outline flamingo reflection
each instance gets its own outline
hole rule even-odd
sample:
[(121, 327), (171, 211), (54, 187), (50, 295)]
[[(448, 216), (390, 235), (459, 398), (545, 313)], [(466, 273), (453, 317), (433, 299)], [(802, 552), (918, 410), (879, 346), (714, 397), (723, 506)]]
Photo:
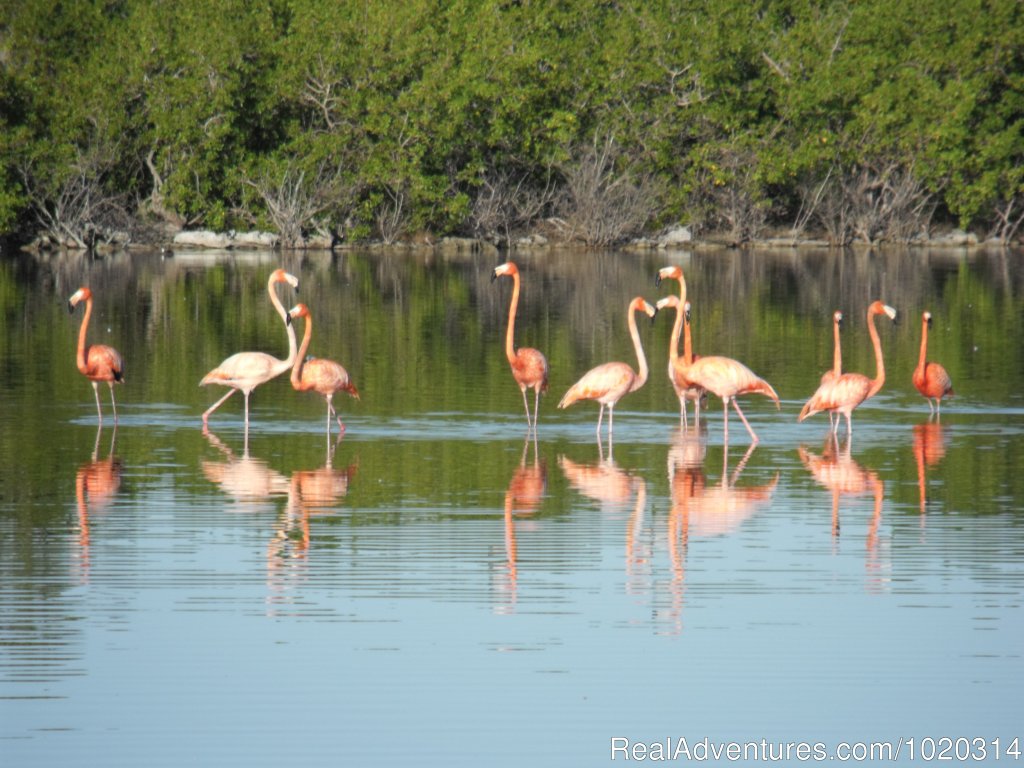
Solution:
[(117, 426), (114, 427), (107, 456), (103, 459), (98, 459), (102, 428), (101, 424), (97, 429), (93, 451), (89, 461), (81, 465), (76, 472), (75, 491), (79, 530), (80, 560), (84, 578), (89, 569), (90, 535), (90, 515), (107, 507), (117, 493), (121, 485), (122, 461), (114, 455), (117, 431)]
[(547, 463), (540, 460), (537, 449), (535, 432), (533, 441), (534, 451), (534, 459), (532, 464), (527, 464), (527, 460), (531, 441), (528, 435), (525, 441), (520, 461), (509, 483), (504, 500), (504, 530), (507, 567), (506, 574), (506, 584), (511, 604), (515, 604), (517, 577), (517, 550), (515, 517), (519, 515), (530, 516), (539, 508), (547, 488)]
[(797, 449), (802, 462), (818, 483), (832, 492), (832, 533), (834, 542), (838, 540), (840, 529), (840, 496), (856, 496), (870, 493), (873, 498), (873, 511), (866, 535), (867, 565), (869, 570), (878, 571), (880, 567), (877, 561), (878, 537), (884, 499), (884, 483), (875, 472), (864, 468), (851, 456), (851, 439), (848, 435), (841, 449), (836, 434), (832, 432), (826, 439), (821, 455), (813, 454), (802, 445)]
[(926, 423), (918, 424), (913, 427), (913, 449), (916, 461), (918, 478), (921, 520), (923, 526), (927, 500), (927, 468), (936, 466), (945, 457), (945, 442), (942, 423), (938, 421), (930, 421)]
[(728, 470), (728, 444), (724, 444), (722, 473), (718, 484), (709, 487), (703, 465), (707, 454), (704, 436), (700, 431), (681, 429), (676, 434), (668, 454), (668, 473), (671, 507), (667, 522), (667, 545), (673, 573), (671, 618), (676, 630), (680, 630), (685, 580), (685, 564), (689, 543), (695, 539), (720, 537), (731, 534), (769, 502), (781, 478), (778, 471), (767, 484), (741, 487), (737, 483), (757, 444), (751, 443), (731, 474)]
[(290, 485), (288, 479), (273, 469), (263, 460), (249, 456), (247, 440), (242, 456), (240, 458), (213, 433), (207, 429), (202, 432), (211, 445), (226, 457), (225, 461), (202, 460), (201, 468), (208, 480), (217, 485), (228, 495), (239, 501), (246, 502), (262, 501), (276, 495), (284, 496), (288, 493)]
[[(311, 515), (334, 513), (338, 503), (347, 495), (351, 481), (357, 473), (359, 462), (354, 462), (342, 469), (335, 469), (332, 464), (337, 443), (329, 447), (325, 465), (316, 469), (295, 471), (291, 476), (288, 489), (288, 498), (282, 523), (277, 530), (271, 546), (271, 553), (282, 555), (286, 545), (291, 545), (292, 557), (305, 557), (310, 545), (309, 519)], [(299, 536), (292, 535), (297, 529)]]
[(612, 458), (604, 459), (603, 451), (597, 464), (578, 463), (564, 456), (559, 456), (558, 463), (569, 484), (582, 494), (598, 502), (605, 511), (623, 511), (628, 509), (631, 501), (633, 505), (628, 519), (625, 540), (626, 571), (631, 581), (636, 574), (636, 569), (650, 562), (649, 547), (643, 547), (641, 535), (643, 528), (647, 489), (645, 480), (641, 477), (625, 471), (618, 467)]

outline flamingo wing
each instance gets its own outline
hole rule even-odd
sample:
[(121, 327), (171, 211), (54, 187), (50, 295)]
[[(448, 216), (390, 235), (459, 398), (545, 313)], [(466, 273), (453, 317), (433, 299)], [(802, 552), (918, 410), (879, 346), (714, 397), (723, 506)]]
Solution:
[(514, 360), (510, 363), (514, 378), (521, 388), (525, 389), (532, 387), (542, 392), (546, 392), (548, 387), (549, 365), (544, 355), (539, 350), (532, 348), (521, 348), (516, 352)]
[(597, 366), (589, 371), (569, 389), (559, 404), (558, 408), (565, 408), (580, 400), (591, 399), (606, 404), (616, 402), (629, 391), (637, 377), (636, 373), (627, 364), (619, 362), (611, 362)]
[(925, 365), (922, 377), (915, 376), (913, 382), (920, 393), (927, 398), (941, 398), (945, 396), (954, 394), (951, 378), (948, 373), (940, 363), (930, 362)]
[(97, 344), (89, 347), (86, 353), (86, 368), (84, 372), (85, 376), (91, 380), (102, 381), (114, 381), (123, 382), (124, 367), (122, 357), (118, 351), (107, 345)]
[(280, 361), (268, 354), (259, 352), (241, 352), (233, 355), (224, 360), (221, 364), (211, 371), (201, 380), (200, 385), (217, 384), (232, 386), (255, 385), (268, 380), (275, 375), (275, 367), (280, 365)]
[(779, 400), (773, 388), (744, 365), (733, 359), (719, 356), (706, 356), (694, 361), (688, 370), (687, 376), (691, 384), (705, 389), (722, 398), (751, 393), (760, 393), (769, 397), (778, 404)]
[(317, 358), (305, 362), (302, 369), (302, 389), (312, 389), (321, 394), (327, 395), (340, 391), (347, 391), (354, 397), (359, 398), (358, 392), (352, 383), (349, 374), (343, 366), (331, 360)]

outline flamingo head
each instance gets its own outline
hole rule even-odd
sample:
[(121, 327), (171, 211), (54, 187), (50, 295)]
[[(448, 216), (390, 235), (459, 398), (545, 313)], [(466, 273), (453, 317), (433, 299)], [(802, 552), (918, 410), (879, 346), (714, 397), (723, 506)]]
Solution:
[(287, 322), (290, 324), (293, 318), (303, 317), (304, 318), (309, 317), (310, 313), (308, 307), (303, 303), (299, 303), (287, 312)]
[(656, 316), (658, 310), (644, 299), (638, 296), (632, 302), (631, 306), (634, 311), (643, 311), (651, 318), (652, 322)]
[(497, 266), (492, 273), (492, 277), (491, 278), (492, 282), (499, 276), (518, 274), (518, 266), (513, 262), (508, 261)]
[(93, 297), (90, 289), (86, 287), (81, 287), (69, 298), (67, 304), (69, 313), (73, 312), (75, 307), (80, 301), (84, 300), (88, 301)]
[(659, 311), (667, 307), (672, 307), (679, 308), (679, 300), (678, 296), (670, 294), (658, 300), (656, 304), (656, 309)]
[(836, 310), (833, 315), (833, 320), (835, 324), (841, 327), (843, 319), (843, 312)]
[(298, 292), (299, 283), (298, 278), (282, 269), (279, 268), (272, 273), (269, 281), (271, 284), (275, 283), (286, 282)]
[(868, 307), (868, 312), (869, 320), (872, 315), (884, 314), (895, 323), (897, 322), (897, 311), (891, 306), (884, 304), (880, 301), (876, 300)]
[(671, 265), (660, 269), (656, 277), (655, 283), (656, 287), (660, 286), (661, 281), (665, 279), (676, 279), (681, 281), (684, 279), (682, 268), (676, 265)]
[(688, 324), (691, 318), (691, 305), (689, 301), (684, 303), (683, 311), (684, 309), (684, 316)]
[(932, 315), (929, 311), (925, 311), (922, 315), (922, 319), (929, 329), (932, 325)]

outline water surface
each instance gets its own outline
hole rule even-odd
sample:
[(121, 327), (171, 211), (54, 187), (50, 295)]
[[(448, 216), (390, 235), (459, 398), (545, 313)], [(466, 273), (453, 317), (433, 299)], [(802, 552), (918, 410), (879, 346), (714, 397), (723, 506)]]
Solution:
[[(552, 368), (536, 440), (527, 439), (521, 399), (503, 355), (509, 281), (491, 282), (492, 256), (382, 250), (288, 257), (250, 254), (19, 258), (0, 263), (0, 754), (10, 765), (591, 765), (608, 763), (612, 739), (845, 742), (957, 737), (1011, 740), (1021, 734), (1024, 451), (1021, 260), (1013, 253), (546, 253), (516, 255), (524, 276), (517, 339), (545, 351)], [(725, 445), (720, 402), (710, 400), (701, 432), (680, 430), (677, 402), (664, 373), (671, 316), (639, 324), (651, 365), (650, 381), (616, 409), (614, 443), (597, 442), (595, 403), (555, 409), (563, 392), (589, 367), (608, 360), (636, 361), (626, 331), (626, 304), (636, 294), (656, 301), (655, 271), (671, 261), (687, 270), (697, 352), (735, 356), (772, 383), (782, 398), (780, 411), (760, 397), (742, 403), (761, 440), (755, 448), (734, 415)], [(363, 397), (336, 397), (347, 431), (340, 443), (326, 437), (323, 400), (276, 379), (253, 393), (247, 443), (236, 395), (201, 429), (200, 415), (222, 392), (197, 387), (202, 375), (234, 351), (254, 349), (284, 356), (285, 334), (265, 295), (266, 277), (279, 264), (300, 277), (300, 295), (316, 319), (311, 352), (345, 364)], [(845, 368), (874, 374), (863, 309), (877, 297), (901, 310), (900, 324), (878, 324), (889, 374), (884, 390), (855, 413), (853, 439), (830, 441), (824, 414), (798, 425), (795, 416), (831, 360), (831, 312), (843, 309)], [(127, 384), (117, 390), (120, 420), (98, 426), (91, 388), (73, 366), (79, 313), (69, 317), (63, 302), (83, 283), (97, 294), (90, 340), (115, 345), (126, 358)], [(936, 421), (910, 384), (924, 308), (936, 315), (929, 347), (952, 374), (957, 394)]]

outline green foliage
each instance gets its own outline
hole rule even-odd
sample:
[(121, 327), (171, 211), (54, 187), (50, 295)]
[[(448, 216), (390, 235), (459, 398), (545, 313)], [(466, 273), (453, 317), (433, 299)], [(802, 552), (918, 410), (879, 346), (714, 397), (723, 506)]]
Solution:
[[(471, 231), (474, 202), (489, 179), (516, 179), (526, 192), (566, 182), (551, 172), (572, 159), (574, 149), (608, 136), (622, 150), (623, 168), (640, 168), (657, 178), (649, 205), (653, 221), (693, 220), (749, 233), (762, 223), (791, 224), (806, 203), (806, 189), (868, 169), (891, 168), (914, 180), (949, 217), (964, 226), (996, 227), (1006, 235), (1015, 210), (1024, 207), (1024, 14), (1020, 3), (916, 0), (895, 4), (879, 0), (727, 0), (711, 3), (485, 0), (321, 3), (314, 0), (209, 3), (148, 0), (57, 2), (16, 3), (0, 27), (0, 230), (57, 198), (72, 169), (91, 159), (91, 181), (106, 194), (129, 195), (144, 213), (182, 224), (218, 228), (271, 222), (266, 195), (253, 192), (254, 179), (322, 178), (336, 193), (321, 203), (317, 226), (356, 235), (401, 237), (423, 228), (442, 233)], [(735, 210), (719, 216), (724, 199)]]

